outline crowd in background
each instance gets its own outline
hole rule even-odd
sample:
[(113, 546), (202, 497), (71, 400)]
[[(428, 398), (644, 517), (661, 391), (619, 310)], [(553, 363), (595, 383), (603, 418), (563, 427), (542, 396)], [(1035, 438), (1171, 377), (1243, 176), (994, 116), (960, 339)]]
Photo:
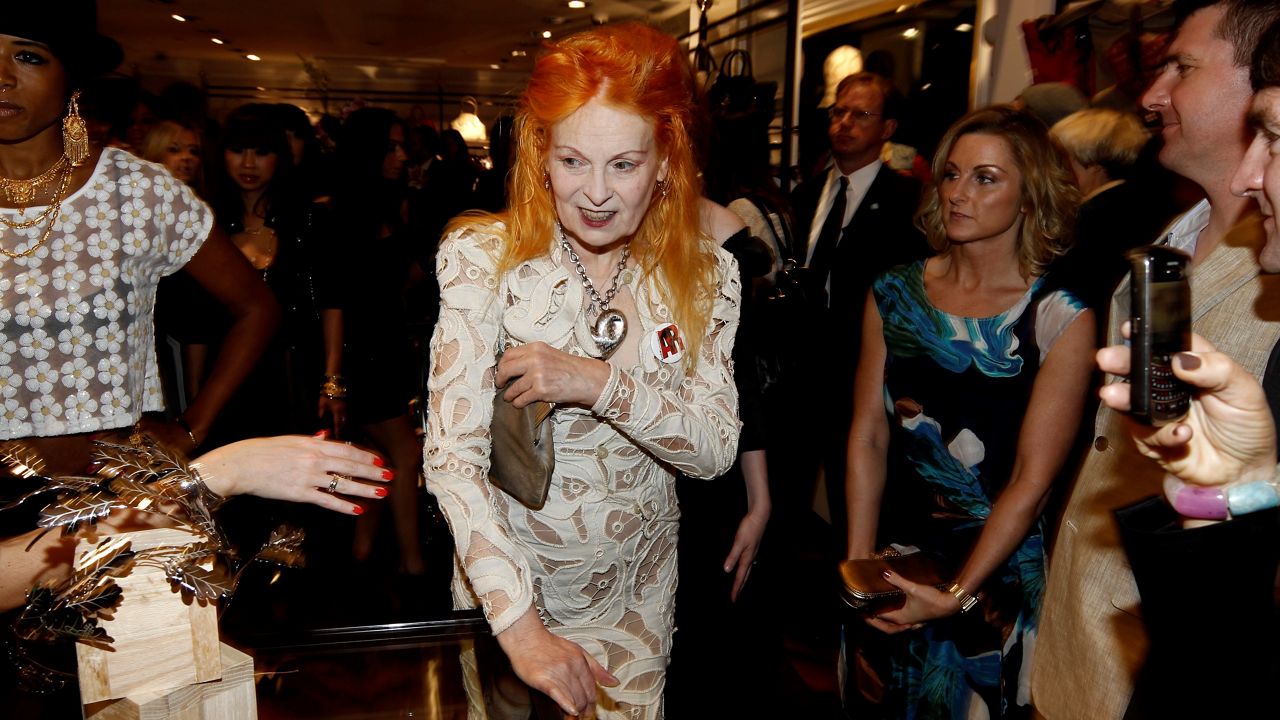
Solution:
[[(229, 398), (213, 425), (192, 438), (203, 451), (250, 437), (324, 432), (332, 439), (354, 441), (382, 452), (397, 487), (388, 503), (398, 549), (397, 569), (412, 585), (425, 583), (419, 487), (421, 464), (420, 418), (414, 416), (423, 390), (427, 348), (438, 310), (434, 250), (447, 220), (470, 209), (500, 210), (505, 204), (505, 159), (495, 158), (495, 168), (485, 169), (456, 130), (411, 123), (390, 109), (350, 106), (341, 118), (328, 114), (314, 121), (296, 105), (253, 102), (235, 108), (219, 121), (208, 116), (202, 90), (180, 82), (157, 94), (147, 93), (132, 79), (108, 77), (85, 89), (84, 112), (92, 140), (159, 164), (190, 187), (215, 211), (216, 222), (270, 289), (283, 313), (281, 326), (252, 373)], [(206, 385), (232, 319), (227, 310), (188, 275), (180, 273), (162, 281), (156, 308), (157, 341), (168, 414), (177, 418)], [(239, 515), (244, 532), (258, 532), (279, 514), (309, 513), (277, 504), (246, 501)], [(383, 508), (377, 503), (358, 522), (350, 553), (358, 560), (367, 560), (373, 550)], [(493, 151), (505, 147), (511, 126), (509, 116), (494, 125)]]
[[(935, 421), (913, 402), (928, 391), (899, 387), (912, 366), (896, 356), (892, 327), (877, 346), (881, 324), (915, 322), (891, 317), (894, 298), (912, 296), (941, 316), (982, 321), (1018, 309), (1012, 350), (1031, 365), (1048, 364), (1049, 346), (1079, 316), (1069, 348), (1077, 360), (1107, 340), (1109, 305), (1128, 268), (1125, 251), (1149, 242), (1208, 187), (1192, 169), (1157, 164), (1159, 117), (1143, 117), (1136, 102), (1095, 105), (1072, 89), (1033, 87), (1011, 107), (977, 113), (950, 134), (931, 168), (891, 139), (905, 109), (896, 89), (880, 76), (863, 73), (842, 84), (829, 111), (831, 150), (795, 192), (787, 192), (771, 160), (768, 132), (773, 106), (726, 114), (710, 107), (699, 136), (705, 195), (737, 213), (749, 231), (718, 239), (737, 259), (743, 282), (742, 320), (735, 354), (745, 437), (739, 453), (759, 452), (750, 466), (767, 475), (773, 509), (754, 519), (771, 527), (755, 586), (745, 585), (749, 567), (722, 583), (713, 575), (751, 515), (741, 462), (717, 485), (681, 479), (680, 597), (669, 690), (679, 707), (726, 711), (724, 696), (702, 696), (695, 673), (716, 661), (759, 689), (737, 712), (775, 701), (768, 662), (778, 651), (777, 625), (753, 626), (753, 618), (790, 613), (788, 592), (829, 585), (787, 576), (817, 509), (828, 519), (825, 560), (879, 551), (886, 532), (910, 524), (899, 508), (936, 501), (879, 487), (871, 530), (845, 492), (858, 492), (869, 461), (857, 446), (859, 397), (879, 422), (892, 385), (895, 443)], [(371, 446), (385, 458), (393, 489), (385, 510), (371, 504), (346, 541), (355, 560), (369, 559), (381, 524), (393, 528), (396, 572), (411, 585), (424, 577), (421, 421), (428, 351), (440, 303), (435, 251), (448, 221), (467, 210), (504, 210), (513, 125), (506, 115), (493, 124), (486, 168), (457, 131), (410, 120), (386, 108), (362, 107), (314, 121), (293, 104), (248, 103), (213, 121), (199, 88), (181, 83), (150, 96), (131, 81), (113, 77), (86, 89), (82, 105), (93, 139), (162, 165), (197, 192), (282, 309), (282, 322), (268, 350), (210, 427), (188, 435), (202, 451), (250, 437), (318, 433)], [(920, 707), (932, 681), (920, 682), (934, 655), (964, 648), (933, 667), (983, 669), (988, 704), (1028, 710), (1022, 638), (1034, 637), (1055, 518), (1077, 463), (1093, 440), (1087, 369), (1080, 360), (1060, 388), (1071, 394), (1049, 466), (1037, 468), (1037, 495), (983, 569), (983, 593), (958, 583), (973, 537), (957, 544), (956, 577), (945, 612), (875, 628), (889, 634), (927, 629), (899, 647), (859, 626), (847, 633), (843, 669), (849, 671), (846, 702)], [(1065, 223), (1040, 233), (1052, 248), (1033, 261), (1012, 253), (999, 258), (1023, 284), (983, 304), (960, 290), (947, 302), (943, 272), (961, 262), (964, 234), (936, 217), (966, 152), (974, 153), (972, 135), (999, 137), (1018, 174), (1051, 173), (1018, 186), (1065, 185), (1025, 204), (1028, 223), (1050, 216)], [(162, 282), (155, 318), (168, 412), (176, 417), (202, 391), (232, 321), (225, 308), (181, 273)], [(1033, 404), (1034, 370), (1010, 394), (1008, 430), (973, 508), (945, 507), (966, 530), (981, 534), (1022, 460), (1021, 412), (1046, 421), (1051, 414)], [(245, 501), (230, 522), (233, 532), (260, 533), (280, 514), (308, 515), (308, 510)], [(976, 409), (973, 425), (1008, 418), (982, 405), (995, 391), (983, 385), (972, 398), (944, 401)], [(907, 461), (886, 451), (882, 429), (878, 473), (903, 472)], [(970, 609), (978, 597), (1005, 605), (951, 625), (943, 622)], [(943, 448), (959, 461), (998, 448), (990, 440), (985, 448)], [(854, 380), (869, 367), (890, 368), (860, 392)], [(845, 208), (848, 180), (865, 168), (871, 171)], [(847, 234), (840, 249), (823, 245), (829, 226)], [(909, 664), (874, 656), (911, 654)], [(861, 238), (892, 238), (875, 244), (854, 244)], [(858, 205), (886, 216), (869, 220)], [(1056, 324), (1035, 316), (1045, 306)], [(986, 456), (969, 465), (975, 478)]]

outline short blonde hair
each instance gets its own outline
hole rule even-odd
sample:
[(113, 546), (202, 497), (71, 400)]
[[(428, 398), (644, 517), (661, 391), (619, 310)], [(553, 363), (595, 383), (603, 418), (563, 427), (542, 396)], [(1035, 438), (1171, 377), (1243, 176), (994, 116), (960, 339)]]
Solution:
[(1006, 141), (1022, 179), (1021, 193), (1023, 202), (1028, 209), (1021, 227), (1017, 251), (1020, 268), (1025, 277), (1035, 277), (1043, 274), (1052, 261), (1066, 252), (1074, 239), (1074, 219), (1080, 196), (1064, 152), (1050, 137), (1044, 123), (1029, 113), (1004, 105), (976, 110), (963, 117), (950, 127), (941, 140), (933, 161), (934, 188), (925, 193), (914, 223), (927, 237), (931, 248), (940, 254), (949, 250), (950, 244), (942, 219), (943, 208), (939, 190), (946, 174), (946, 165), (954, 145), (960, 137), (971, 134), (986, 134)]
[(1059, 121), (1051, 129), (1051, 134), (1079, 164), (1086, 167), (1100, 166), (1111, 180), (1124, 178), (1135, 163), (1142, 149), (1150, 139), (1150, 133), (1133, 113), (1110, 108), (1089, 108), (1075, 112)]

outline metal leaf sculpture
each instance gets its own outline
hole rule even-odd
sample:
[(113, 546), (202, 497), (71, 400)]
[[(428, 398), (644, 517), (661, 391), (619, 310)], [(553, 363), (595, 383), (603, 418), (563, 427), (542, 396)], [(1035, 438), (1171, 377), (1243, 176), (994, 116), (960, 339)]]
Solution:
[[(45, 529), (61, 528), (64, 535), (74, 534), (108, 515), (112, 510), (127, 508), (165, 516), (202, 540), (193, 544), (156, 547), (134, 552), (127, 538), (107, 537), (82, 556), (79, 569), (61, 583), (36, 585), (28, 594), (28, 603), (14, 624), (18, 642), (11, 654), (19, 668), (19, 677), (49, 687), (68, 674), (43, 666), (22, 643), (35, 641), (48, 642), (69, 638), (107, 649), (113, 641), (97, 621), (110, 618), (122, 600), (122, 591), (112, 578), (125, 576), (137, 565), (160, 567), (178, 592), (201, 603), (230, 599), (244, 569), (212, 513), (222, 500), (211, 492), (180, 454), (173, 453), (149, 437), (135, 432), (127, 442), (94, 441), (94, 476), (43, 477), (43, 462), (29, 447), (17, 442), (0, 443), (0, 473), (43, 483), (40, 487), (1, 507), (7, 510), (42, 494), (58, 493), (42, 511), (36, 524)], [(289, 567), (302, 567), (302, 529), (280, 526), (253, 558)]]
[(27, 478), (43, 476), (45, 464), (36, 451), (28, 445), (20, 441), (7, 441), (0, 444), (0, 467), (16, 477)]
[(278, 527), (270, 535), (267, 541), (254, 558), (256, 560), (267, 562), (286, 567), (305, 567), (305, 558), (302, 551), (302, 543), (305, 537), (305, 530), (285, 524)]
[(115, 495), (101, 490), (94, 490), (83, 493), (62, 493), (42, 511), (36, 526), (48, 529), (61, 527), (63, 536), (72, 535), (79, 530), (84, 523), (95, 523), (115, 509), (131, 507)]
[(113, 578), (127, 574), (134, 564), (135, 556), (127, 539), (115, 537), (103, 539), (92, 551), (85, 554), (82, 566), (62, 582), (37, 585), (28, 594), (28, 603), (15, 622), (15, 634), (21, 640), (52, 642), (65, 638), (72, 638), (99, 647), (108, 647), (113, 640), (98, 624), (99, 619), (111, 619), (122, 598), (121, 590)]
[(171, 582), (180, 588), (184, 595), (191, 596), (202, 603), (212, 600), (220, 600), (230, 597), (234, 592), (237, 578), (228, 573), (224, 563), (215, 563), (207, 569), (190, 558), (181, 557), (166, 565), (166, 573)]

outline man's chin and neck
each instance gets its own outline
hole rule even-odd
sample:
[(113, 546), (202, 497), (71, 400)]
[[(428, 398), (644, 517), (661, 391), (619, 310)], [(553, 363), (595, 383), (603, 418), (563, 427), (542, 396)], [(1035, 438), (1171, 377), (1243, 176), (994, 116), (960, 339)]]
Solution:
[(853, 156), (835, 156), (835, 164), (839, 172), (843, 175), (849, 175), (867, 166), (880, 159), (880, 150), (878, 146), (874, 152), (869, 152)]

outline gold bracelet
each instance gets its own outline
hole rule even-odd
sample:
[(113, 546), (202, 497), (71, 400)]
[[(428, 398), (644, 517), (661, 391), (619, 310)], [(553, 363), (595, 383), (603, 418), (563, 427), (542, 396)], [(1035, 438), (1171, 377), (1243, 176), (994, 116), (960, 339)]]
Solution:
[(957, 583), (954, 583), (948, 588), (948, 592), (952, 594), (960, 603), (960, 612), (965, 613), (972, 609), (978, 602), (978, 597), (969, 593), (961, 586)]
[(342, 375), (330, 374), (332, 375), (326, 375), (321, 387), (321, 394), (328, 399), (341, 399), (345, 398), (347, 394), (347, 390), (342, 381)]

